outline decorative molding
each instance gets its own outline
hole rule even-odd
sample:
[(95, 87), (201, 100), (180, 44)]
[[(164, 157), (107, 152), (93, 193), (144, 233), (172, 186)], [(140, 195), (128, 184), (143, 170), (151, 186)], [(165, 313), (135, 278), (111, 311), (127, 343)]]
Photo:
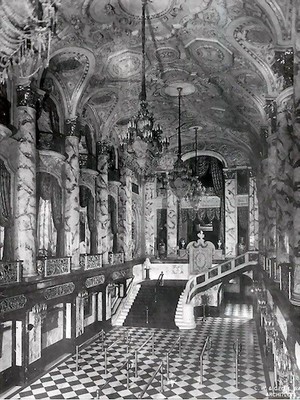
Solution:
[(86, 279), (85, 285), (87, 289), (88, 288), (100, 285), (104, 283), (105, 281), (105, 275), (97, 275), (99, 276), (94, 276)]
[(13, 311), (24, 308), (25, 305), (27, 301), (27, 299), (24, 294), (16, 296), (6, 298), (6, 299), (0, 301), (0, 314), (6, 313), (12, 311)]
[(73, 292), (75, 289), (75, 284), (72, 282), (68, 282), (70, 283), (67, 283), (55, 286), (45, 289), (43, 294), (45, 299), (48, 300), (55, 298), (60, 297), (73, 293)]

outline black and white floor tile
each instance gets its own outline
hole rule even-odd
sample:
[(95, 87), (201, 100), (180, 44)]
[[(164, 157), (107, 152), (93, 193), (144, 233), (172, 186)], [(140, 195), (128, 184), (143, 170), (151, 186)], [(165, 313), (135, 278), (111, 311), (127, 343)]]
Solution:
[[(166, 360), (166, 355), (181, 334), (182, 350), (180, 355), (177, 344), (170, 355), (170, 363), (169, 380), (166, 379), (166, 366), (164, 362), (163, 391), (160, 372), (156, 377), (142, 398), (159, 399), (167, 398), (174, 399), (261, 399), (266, 398), (265, 382), (263, 368), (254, 321), (245, 316), (241, 318), (209, 317), (204, 320), (198, 319), (196, 329), (188, 331), (181, 331), (152, 328), (128, 327), (113, 328), (108, 335), (106, 346), (111, 346), (107, 353), (107, 373), (105, 374), (104, 354), (100, 341), (95, 342), (81, 351), (79, 359), (79, 369), (76, 373), (76, 365), (74, 356), (61, 364), (29, 386), (20, 391), (14, 398), (29, 399), (89, 399), (93, 398), (108, 399), (136, 399), (140, 397), (149, 380), (162, 360)], [(209, 354), (205, 353), (203, 380), (200, 384), (200, 375), (199, 356), (208, 334), (211, 338), (212, 344)], [(154, 332), (155, 338), (155, 354), (152, 356), (151, 339), (138, 354), (138, 377), (134, 377), (134, 350), (142, 345)], [(241, 353), (239, 371), (239, 383), (237, 389), (235, 374), (235, 356), (234, 343), (238, 339), (241, 346)], [(126, 361), (128, 355), (124, 332), (128, 332), (129, 340), (129, 357), (131, 364), (129, 371), (129, 385), (127, 389), (127, 376)]]

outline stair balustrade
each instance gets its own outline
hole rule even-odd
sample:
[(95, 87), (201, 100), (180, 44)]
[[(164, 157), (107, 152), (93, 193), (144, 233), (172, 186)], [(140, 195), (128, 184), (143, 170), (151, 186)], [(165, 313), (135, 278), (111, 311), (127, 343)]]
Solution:
[(227, 260), (226, 261), (200, 274), (193, 276), (189, 279), (183, 292), (179, 300), (175, 316), (175, 324), (181, 329), (191, 329), (195, 328), (195, 322), (193, 309), (194, 307), (192, 299), (201, 291), (205, 291), (209, 287), (211, 287), (222, 281), (222, 279), (253, 265), (257, 265), (258, 259), (258, 251), (250, 251), (233, 259)]

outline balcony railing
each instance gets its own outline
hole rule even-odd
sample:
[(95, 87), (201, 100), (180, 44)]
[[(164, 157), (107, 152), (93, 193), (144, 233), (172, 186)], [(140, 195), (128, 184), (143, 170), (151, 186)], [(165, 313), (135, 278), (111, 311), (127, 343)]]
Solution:
[(86, 254), (81, 254), (80, 257), (79, 263), (81, 268), (85, 270), (89, 270), (99, 268), (103, 267), (102, 266), (102, 255), (100, 254), (94, 254), (90, 255)]
[(23, 273), (23, 261), (16, 261), (9, 262), (1, 261), (0, 264), (0, 285), (4, 285), (21, 282)]
[(108, 260), (110, 265), (112, 265), (123, 264), (125, 260), (124, 253), (120, 253), (122, 252), (118, 253), (109, 253), (108, 256)]
[(37, 270), (38, 274), (44, 277), (50, 277), (64, 275), (69, 274), (71, 271), (71, 257), (55, 257), (51, 258), (45, 257), (37, 260)]

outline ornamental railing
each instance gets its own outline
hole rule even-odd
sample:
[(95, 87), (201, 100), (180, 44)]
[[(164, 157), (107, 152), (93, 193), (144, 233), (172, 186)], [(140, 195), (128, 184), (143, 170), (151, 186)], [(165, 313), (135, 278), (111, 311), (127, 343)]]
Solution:
[(216, 280), (224, 277), (230, 274), (247, 266), (252, 265), (256, 265), (258, 261), (258, 251), (250, 251), (233, 259), (224, 262), (200, 274), (193, 277), (187, 282), (185, 290), (185, 302), (190, 303), (193, 298), (202, 288)]
[(81, 254), (80, 256), (79, 263), (81, 268), (85, 270), (89, 270), (99, 268), (103, 267), (102, 266), (102, 255), (100, 254), (91, 254), (93, 255), (85, 254)]
[(108, 261), (110, 265), (112, 265), (123, 264), (125, 260), (124, 253), (120, 252), (121, 253), (109, 253), (108, 256)]
[(21, 282), (22, 281), (23, 269), (23, 261), (18, 260), (18, 261), (7, 262), (5, 261), (0, 261), (0, 285), (4, 285)]
[(38, 274), (44, 277), (50, 277), (64, 275), (71, 273), (71, 257), (42, 257), (44, 258), (37, 259), (37, 270)]

